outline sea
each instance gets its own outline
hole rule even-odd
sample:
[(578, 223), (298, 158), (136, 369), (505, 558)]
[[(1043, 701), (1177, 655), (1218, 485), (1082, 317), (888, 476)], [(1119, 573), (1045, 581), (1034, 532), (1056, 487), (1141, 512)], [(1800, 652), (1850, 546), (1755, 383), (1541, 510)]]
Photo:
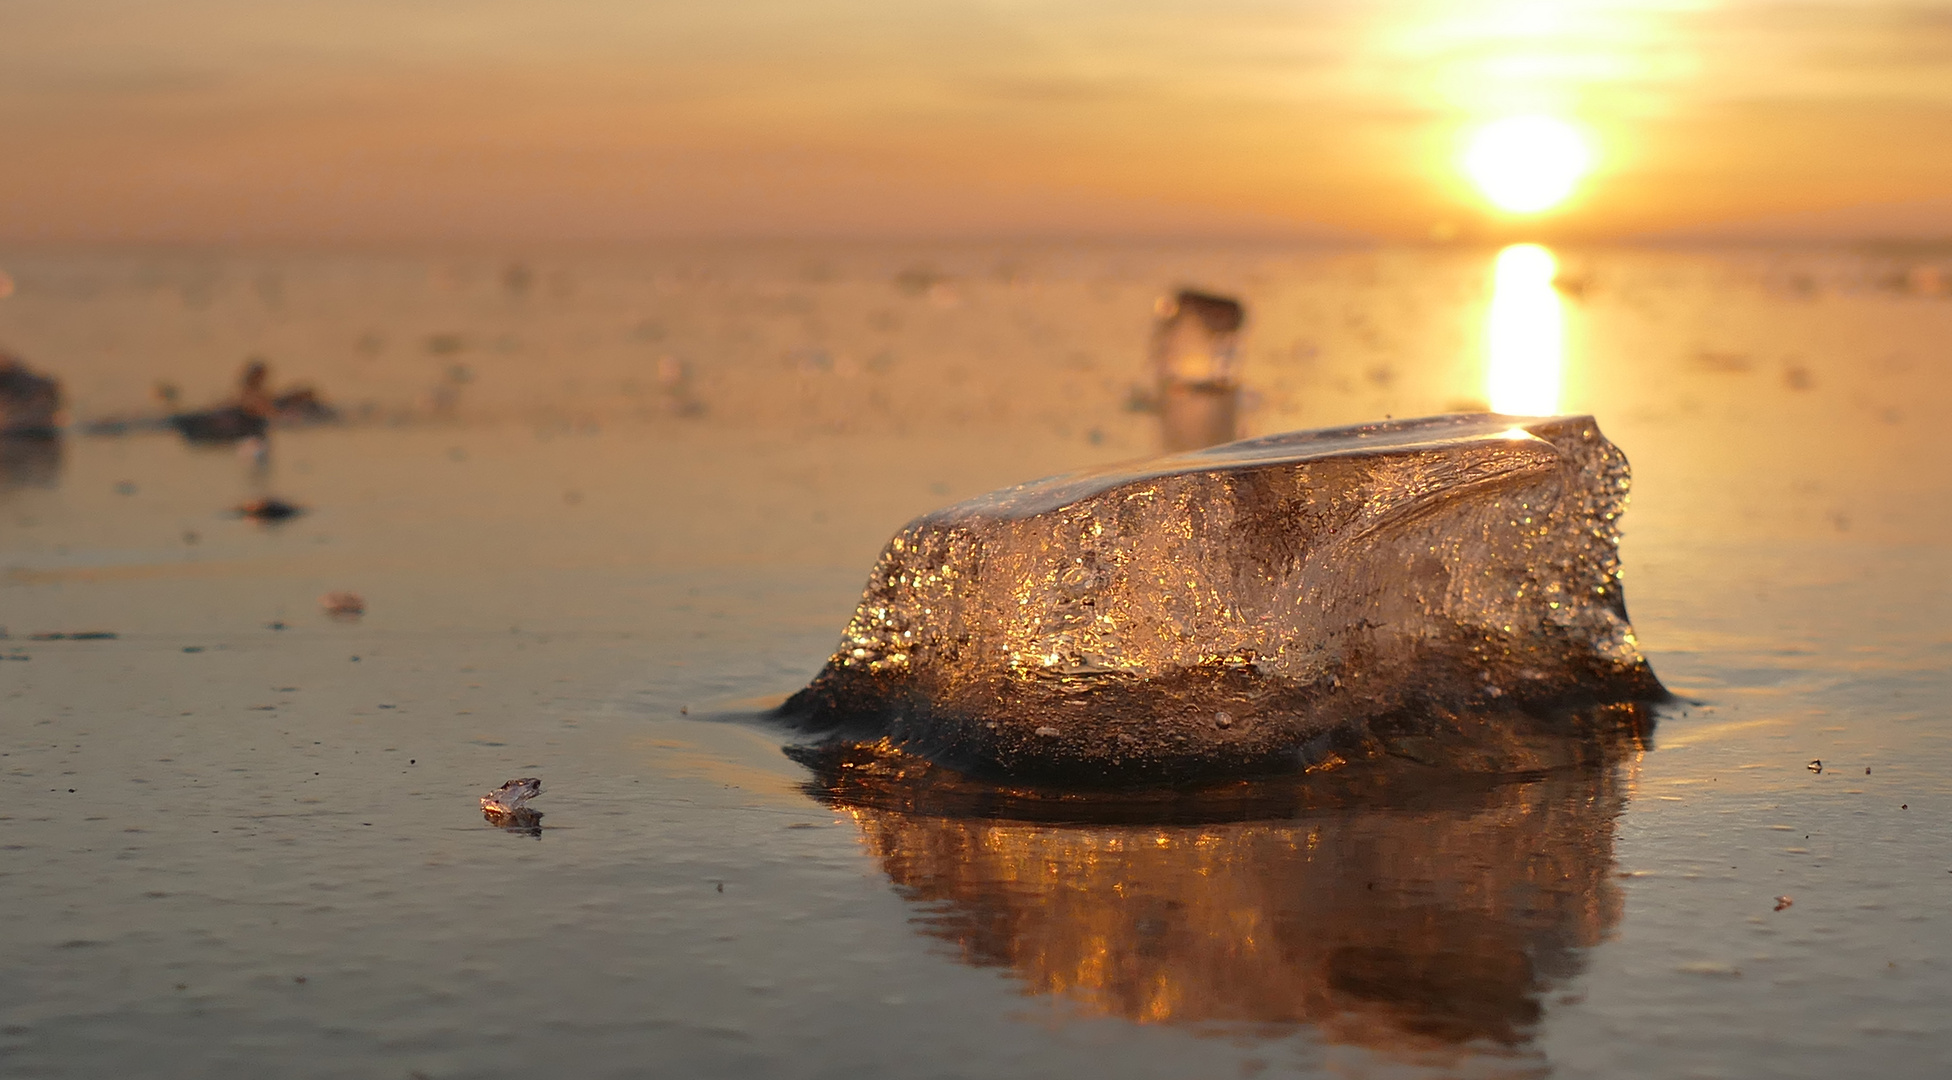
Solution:
[[(1080, 1077), (1932, 1077), (1952, 1062), (1952, 332), (1952, 245), (1467, 247), (1108, 241), (800, 242), (294, 250), (0, 246), (0, 349), (64, 385), (64, 434), (0, 445), (0, 1065), (6, 1077)], [(1242, 302), (1240, 435), (1492, 408), (1591, 415), (1634, 464), (1623, 581), (1639, 643), (1676, 698), (1622, 761), (1249, 816), (1037, 815), (859, 805), (820, 789), (761, 710), (806, 683), (832, 652), (881, 545), (913, 516), (1011, 483), (1159, 452), (1161, 417), (1146, 351), (1161, 298), (1186, 287)], [(261, 444), (188, 445), (160, 417), (225, 401), (250, 362), (268, 364), (274, 391), (311, 387), (339, 421), (273, 430)], [(478, 797), (518, 777), (541, 780), (534, 829), (485, 822)], [(274, 496), (303, 512), (263, 523), (238, 508)], [(320, 599), (354, 593), (358, 615)]]

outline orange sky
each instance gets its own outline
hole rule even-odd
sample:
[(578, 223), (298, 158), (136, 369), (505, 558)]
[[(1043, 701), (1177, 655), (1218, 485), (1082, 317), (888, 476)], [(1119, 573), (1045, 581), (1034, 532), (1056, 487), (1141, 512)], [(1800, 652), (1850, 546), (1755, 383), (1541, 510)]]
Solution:
[[(1469, 0), (957, 0), (748, 0), (710, 5), (649, 0), (12, 0), (0, 39), (0, 238), (157, 240), (622, 239), (669, 235), (1315, 234), (1601, 237), (1669, 233), (1952, 236), (1952, 2), (1817, 0), (1473, 2)], [(1459, 142), (1474, 124), (1515, 112), (1544, 112), (1583, 124), (1599, 146), (1598, 168), (1563, 208), (1525, 220), (1499, 218), (1459, 179)]]

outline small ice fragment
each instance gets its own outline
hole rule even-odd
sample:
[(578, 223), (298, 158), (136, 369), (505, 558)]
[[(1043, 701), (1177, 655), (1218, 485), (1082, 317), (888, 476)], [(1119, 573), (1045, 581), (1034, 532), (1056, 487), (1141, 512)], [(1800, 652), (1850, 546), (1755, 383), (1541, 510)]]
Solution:
[(1703, 960), (1681, 964), (1677, 969), (1681, 973), (1723, 978), (1739, 978), (1743, 975), (1740, 969), (1730, 964), (1715, 961)]
[(538, 795), (540, 791), (540, 779), (531, 777), (508, 780), (498, 788), (482, 796), (480, 801), (483, 808), (509, 812), (522, 808), (528, 800)]
[(239, 516), (262, 522), (282, 521), (303, 514), (304, 508), (274, 496), (261, 498), (250, 500), (236, 507), (235, 511)]
[(1239, 378), (1238, 347), (1246, 312), (1235, 299), (1183, 289), (1174, 296), (1159, 299), (1150, 355), (1158, 387), (1164, 447), (1169, 451), (1193, 450), (1234, 440), (1238, 433)]
[(323, 594), (319, 599), (319, 604), (327, 615), (337, 618), (355, 618), (364, 613), (365, 605), (362, 597), (350, 591), (338, 590)]
[(496, 825), (506, 827), (530, 827), (538, 822), (543, 814), (525, 806), (528, 800), (540, 793), (540, 778), (529, 777), (508, 780), (498, 788), (481, 796), (480, 803), (485, 819)]

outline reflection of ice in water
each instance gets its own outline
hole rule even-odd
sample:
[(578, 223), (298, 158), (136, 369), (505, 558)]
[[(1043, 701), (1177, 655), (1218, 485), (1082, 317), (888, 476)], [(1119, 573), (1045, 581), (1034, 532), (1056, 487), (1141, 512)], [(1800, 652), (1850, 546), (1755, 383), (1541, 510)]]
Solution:
[(1558, 411), (1563, 355), (1563, 318), (1560, 299), (1552, 285), (1558, 266), (1550, 250), (1535, 244), (1518, 244), (1504, 248), (1495, 259), (1494, 290), (1487, 320), (1488, 363), (1487, 393), (1493, 411), (1506, 414), (1539, 416), (1552, 415)]
[(1614, 874), (1614, 822), (1625, 806), (1630, 775), (1615, 762), (1597, 768), (1554, 771), (1523, 783), (1447, 787), (1414, 770), (1371, 787), (1311, 789), (1289, 812), (1245, 813), (1242, 820), (1131, 821), (1078, 824), (1012, 819), (1000, 804), (936, 804), (906, 778), (882, 788), (861, 769), (836, 770), (831, 803), (854, 818), (868, 849), (907, 900), (926, 910), (922, 930), (952, 943), (966, 964), (1007, 969), (1025, 994), (1061, 996), (1093, 1012), (1148, 1024), (1247, 1024), (1272, 1037), (1289, 1024), (1311, 1026), (1324, 1042), (1369, 1046), (1391, 1057), (1428, 1055), (1449, 1076), (1474, 1059), (1511, 1062), (1534, 1039), (1545, 996), (1582, 972), (1586, 950), (1605, 938), (1621, 917), (1622, 896)]

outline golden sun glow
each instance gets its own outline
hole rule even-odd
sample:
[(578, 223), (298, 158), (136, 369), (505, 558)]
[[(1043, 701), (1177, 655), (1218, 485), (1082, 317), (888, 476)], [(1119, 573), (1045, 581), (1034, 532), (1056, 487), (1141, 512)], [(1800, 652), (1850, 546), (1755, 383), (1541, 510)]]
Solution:
[(1518, 244), (1504, 248), (1496, 257), (1492, 298), (1487, 319), (1487, 391), (1492, 410), (1503, 415), (1549, 416), (1558, 411), (1563, 361), (1563, 316), (1560, 299), (1553, 284), (1558, 263), (1548, 248), (1534, 244)]
[(1558, 205), (1568, 197), (1592, 165), (1592, 155), (1584, 136), (1570, 124), (1550, 116), (1512, 116), (1486, 124), (1474, 134), (1462, 160), (1465, 172), (1492, 203), (1511, 213), (1536, 213)]

